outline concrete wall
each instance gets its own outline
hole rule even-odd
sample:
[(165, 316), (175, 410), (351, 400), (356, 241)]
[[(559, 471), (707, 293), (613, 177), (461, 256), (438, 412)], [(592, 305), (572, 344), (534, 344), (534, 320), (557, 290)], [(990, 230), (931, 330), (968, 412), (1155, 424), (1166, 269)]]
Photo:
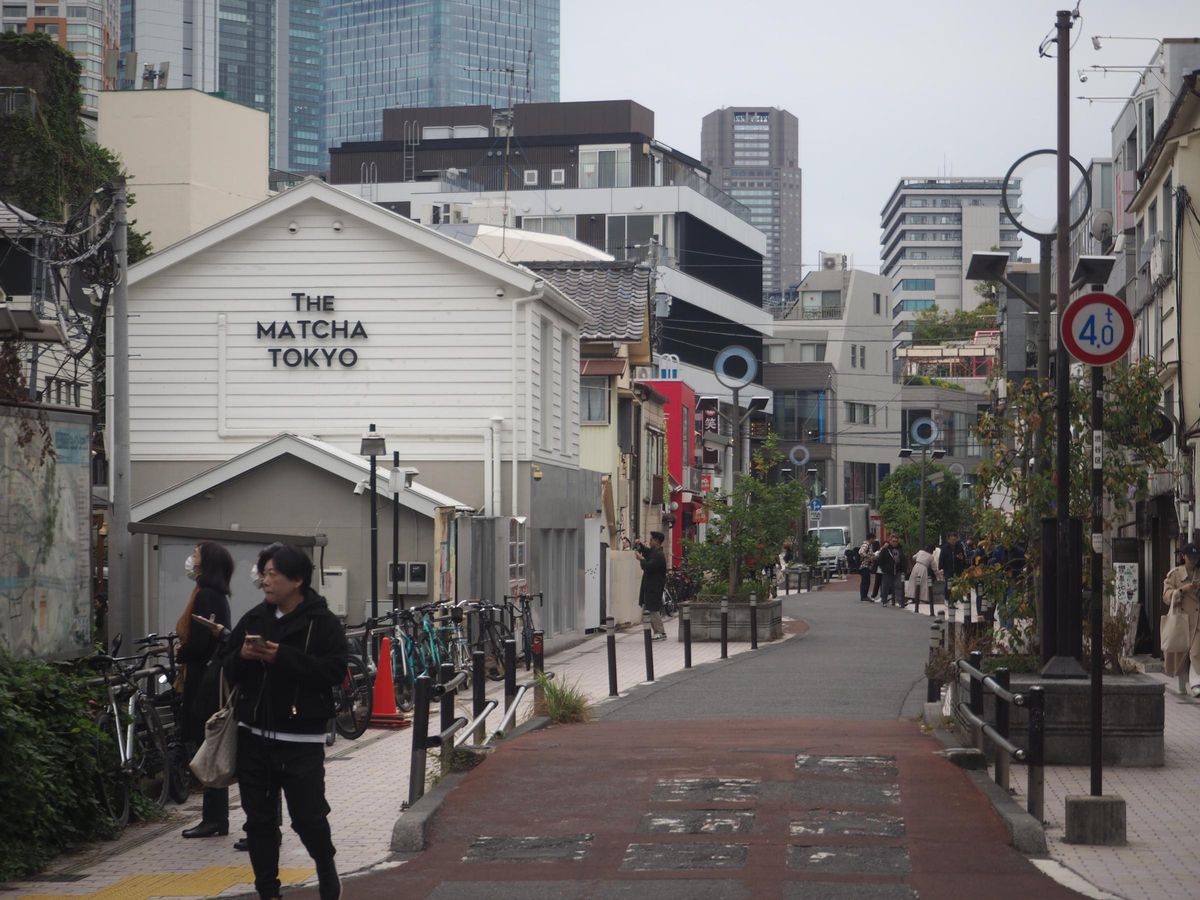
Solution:
[(197, 91), (163, 90), (109, 91), (101, 94), (97, 142), (119, 155), (130, 175), (130, 190), (137, 202), (130, 214), (140, 230), (147, 231), (157, 251), (245, 209), (268, 197), (268, 114)]

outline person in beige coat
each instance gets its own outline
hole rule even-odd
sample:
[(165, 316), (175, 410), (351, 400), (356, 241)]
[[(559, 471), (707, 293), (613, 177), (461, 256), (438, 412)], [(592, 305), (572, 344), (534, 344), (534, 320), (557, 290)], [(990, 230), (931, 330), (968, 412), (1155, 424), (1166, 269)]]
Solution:
[(1187, 616), (1191, 640), (1188, 652), (1164, 652), (1164, 674), (1178, 676), (1180, 694), (1186, 693), (1189, 688), (1192, 695), (1200, 698), (1200, 593), (1200, 547), (1193, 543), (1188, 543), (1181, 550), (1185, 563), (1171, 570), (1164, 581), (1163, 604), (1166, 609), (1181, 608)]
[(930, 544), (925, 548), (917, 551), (913, 557), (913, 563), (905, 590), (905, 596), (913, 601), (915, 605), (915, 611), (919, 613), (922, 602), (930, 605), (930, 610), (932, 615), (931, 586), (931, 573), (933, 565), (933, 555), (934, 545)]

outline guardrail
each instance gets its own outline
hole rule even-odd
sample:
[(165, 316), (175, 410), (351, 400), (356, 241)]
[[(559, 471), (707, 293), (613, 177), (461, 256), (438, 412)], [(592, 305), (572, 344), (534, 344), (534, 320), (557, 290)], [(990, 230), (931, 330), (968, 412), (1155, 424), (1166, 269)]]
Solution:
[[(1006, 791), (1009, 786), (1009, 766), (1012, 759), (1026, 764), (1028, 776), (1027, 793), (1027, 809), (1039, 823), (1043, 821), (1044, 795), (1044, 689), (1035, 685), (1026, 693), (1013, 693), (1010, 689), (1010, 672), (1004, 668), (998, 669), (992, 676), (982, 672), (982, 653), (975, 651), (966, 659), (956, 660), (956, 684), (960, 684), (962, 675), (968, 676), (970, 681), (969, 701), (966, 706), (958, 704), (957, 711), (973, 729), (973, 745), (981, 752), (985, 751), (987, 739), (996, 747), (994, 780)], [(1026, 707), (1029, 715), (1028, 748), (1022, 749), (1010, 740), (1010, 706)], [(984, 692), (993, 694), (995, 698), (995, 727), (984, 719)]]

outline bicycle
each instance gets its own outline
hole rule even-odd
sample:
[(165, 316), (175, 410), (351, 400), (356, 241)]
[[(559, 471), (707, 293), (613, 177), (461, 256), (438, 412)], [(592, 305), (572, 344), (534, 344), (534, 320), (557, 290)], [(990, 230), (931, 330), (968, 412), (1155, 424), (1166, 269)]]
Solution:
[[(534, 628), (530, 599), (534, 597), (538, 598), (540, 608), (544, 602), (544, 595), (541, 591), (535, 594), (520, 594), (515, 597), (504, 596), (505, 605), (509, 612), (511, 624), (510, 629), (515, 635), (517, 628), (517, 623), (520, 621), (522, 658), (525, 670), (529, 671), (532, 665), (533, 640)], [(516, 599), (516, 603), (511, 602)]]
[[(147, 647), (156, 645), (158, 641), (164, 641), (165, 652), (167, 659), (166, 670), (156, 678), (149, 681), (148, 693), (157, 710), (167, 738), (168, 755), (167, 759), (168, 793), (171, 800), (178, 804), (186, 803), (191, 789), (190, 753), (183, 736), (182, 722), (186, 714), (181, 693), (174, 688), (178, 673), (176, 648), (180, 640), (178, 634), (172, 633), (161, 637), (152, 633), (134, 642)], [(158, 689), (161, 684), (167, 685), (166, 691)], [(161, 651), (164, 647), (155, 647)]]
[(96, 656), (96, 664), (108, 670), (106, 675), (87, 681), (88, 687), (104, 687), (108, 703), (93, 702), (92, 711), (97, 727), (96, 752), (97, 794), (103, 808), (116, 826), (122, 827), (128, 822), (130, 810), (130, 791), (134, 790), (160, 805), (165, 804), (171, 792), (170, 759), (167, 734), (151, 695), (140, 686), (139, 682), (165, 675), (167, 671), (160, 665), (145, 667), (151, 657), (165, 651), (166, 647), (150, 645), (139, 655), (121, 658), (115, 656), (122, 642), (120, 634), (114, 639), (110, 654)]
[(342, 680), (333, 690), (335, 712), (334, 725), (337, 734), (349, 739), (357, 739), (364, 733), (369, 724), (373, 709), (373, 686), (375, 667), (369, 656), (372, 632), (377, 624), (377, 620), (369, 619), (361, 626), (364, 630), (361, 645), (347, 633), (350, 650), (347, 661), (347, 670)]
[[(477, 648), (484, 651), (487, 677), (493, 680), (503, 680), (506, 671), (505, 658), (505, 642), (513, 638), (512, 630), (503, 620), (504, 614), (507, 610), (507, 606), (493, 604), (487, 601), (480, 601), (479, 606), (480, 615)], [(493, 615), (497, 610), (500, 615), (499, 619)]]
[(694, 598), (696, 592), (695, 587), (691, 580), (681, 568), (675, 567), (670, 570), (664, 591), (663, 600), (664, 607), (663, 611), (666, 616), (672, 616), (678, 611), (682, 604)]

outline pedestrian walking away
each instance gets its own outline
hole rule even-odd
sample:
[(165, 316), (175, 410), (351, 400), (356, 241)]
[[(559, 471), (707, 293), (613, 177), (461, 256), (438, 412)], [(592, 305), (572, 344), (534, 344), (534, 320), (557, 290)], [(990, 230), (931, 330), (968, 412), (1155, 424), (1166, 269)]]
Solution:
[(666, 586), (667, 570), (666, 562), (662, 547), (665, 537), (661, 532), (651, 532), (647, 544), (637, 542), (634, 547), (643, 572), (639, 596), (639, 605), (649, 616), (656, 640), (666, 640), (666, 634), (661, 615), (663, 604), (663, 594)]
[(869, 601), (871, 582), (875, 569), (876, 554), (879, 548), (879, 544), (874, 535), (870, 533), (859, 548), (859, 564), (858, 569), (860, 577), (859, 591), (860, 601)]
[(968, 565), (966, 549), (960, 541), (958, 531), (949, 531), (945, 541), (938, 549), (934, 565), (938, 581), (942, 583), (943, 600), (948, 603), (950, 595), (950, 584), (953, 579), (962, 575), (966, 570)]
[(1188, 543), (1181, 548), (1184, 564), (1171, 570), (1164, 581), (1163, 604), (1165, 609), (1183, 612), (1186, 616), (1190, 641), (1187, 649), (1180, 651), (1163, 651), (1163, 670), (1166, 675), (1177, 677), (1180, 694), (1190, 693), (1200, 698), (1200, 610), (1200, 547), (1193, 543)]
[[(218, 707), (219, 661), (214, 663), (221, 651), (221, 634), (227, 634), (231, 624), (229, 598), (234, 562), (227, 549), (215, 542), (200, 542), (185, 561), (185, 573), (196, 584), (175, 628), (180, 640), (177, 659), (182, 663), (179, 677), (183, 702), (182, 737), (187, 744), (196, 748), (203, 740), (205, 723)], [(228, 835), (229, 830), (228, 788), (207, 788), (203, 791), (202, 822), (181, 832), (186, 839)]]
[(877, 561), (881, 577), (881, 605), (905, 606), (905, 579), (907, 570), (906, 557), (898, 536), (892, 535), (878, 556)]
[(928, 604), (932, 615), (932, 603), (931, 596), (933, 553), (936, 545), (930, 544), (913, 555), (913, 564), (905, 586), (905, 596), (915, 603), (918, 613), (922, 603)]
[(264, 583), (264, 602), (246, 613), (233, 630), (225, 670), (240, 690), (235, 713), (239, 724), (237, 771), (255, 885), (260, 898), (280, 897), (278, 871), (280, 831), (275, 812), (280, 791), (286, 798), (292, 826), (315, 863), (321, 900), (337, 900), (341, 895), (341, 884), (334, 861), (335, 851), (328, 819), (330, 809), (325, 798), (324, 748), (327, 723), (334, 714), (332, 690), (345, 674), (348, 654), (343, 628), (326, 603), (311, 587), (313, 564), (299, 548), (286, 545), (274, 551), (260, 573)]

